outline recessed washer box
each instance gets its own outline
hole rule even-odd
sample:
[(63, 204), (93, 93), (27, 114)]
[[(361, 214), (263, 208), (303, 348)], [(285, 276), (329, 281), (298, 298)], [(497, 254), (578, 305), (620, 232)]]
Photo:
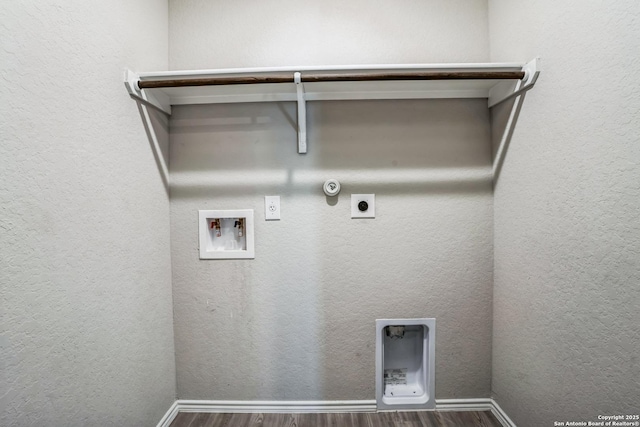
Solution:
[(417, 319), (376, 319), (376, 401), (378, 410), (398, 410), (435, 409), (435, 318), (421, 318)]
[(255, 259), (254, 238), (254, 219), (253, 210), (247, 209), (245, 210), (199, 210), (199, 245), (200, 259)]

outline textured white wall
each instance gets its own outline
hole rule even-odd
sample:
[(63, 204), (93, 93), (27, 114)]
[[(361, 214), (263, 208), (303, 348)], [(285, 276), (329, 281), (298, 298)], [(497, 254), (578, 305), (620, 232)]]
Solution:
[(551, 425), (553, 421), (592, 420), (599, 414), (637, 414), (640, 400), (640, 239), (640, 92), (637, 77), (640, 73), (640, 5), (636, 0), (591, 2), (571, 1), (514, 2), (506, 0), (490, 1), (490, 40), (492, 60), (528, 60), (538, 55), (543, 59), (543, 74), (535, 89), (528, 94), (495, 194), (495, 267), (493, 373), (492, 392), (501, 406), (521, 427)]
[[(438, 321), (437, 397), (485, 397), (489, 395), (492, 261), (492, 202), (489, 175), (490, 154), (488, 111), (481, 101), (309, 102), (309, 154), (297, 155), (294, 105), (230, 105), (176, 108), (171, 120), (172, 242), (178, 394), (181, 399), (374, 399), (375, 318), (389, 317), (436, 317)], [(352, 2), (244, 2), (170, 1), (170, 65), (171, 69), (293, 65), (488, 61), (487, 1), (408, 1), (401, 4), (363, 0)], [(256, 210), (256, 259), (252, 261), (199, 261), (197, 247), (197, 209), (251, 208)], [(378, 218), (372, 221), (350, 220), (349, 194), (376, 192)], [(265, 223), (263, 195), (281, 195), (283, 221)], [(337, 205), (328, 204), (320, 185), (330, 177), (341, 179), (344, 187)]]
[(489, 55), (486, 0), (405, 0), (401, 1), (371, 0), (338, 0), (306, 1), (282, 0), (268, 2), (255, 0), (239, 2), (198, 0), (170, 0), (170, 55), (169, 66), (173, 69), (188, 69), (265, 66), (445, 62), (486, 62)]
[[(485, 101), (436, 100), (432, 101), (361, 101), (309, 103), (309, 154), (297, 155), (294, 104), (261, 104), (176, 107), (170, 123), (172, 186), (172, 244), (178, 396), (189, 399), (374, 399), (374, 376), (375, 322), (376, 318), (437, 317), (436, 389), (438, 398), (488, 397), (490, 386), (492, 251), (492, 201), (488, 112)], [(255, 209), (256, 260), (200, 261), (198, 257), (197, 209), (246, 209)], [(376, 193), (376, 220), (351, 220), (350, 193)], [(281, 195), (282, 221), (264, 222), (264, 195)], [(340, 179), (343, 189), (336, 202), (325, 197), (321, 184), (328, 178)]]
[(122, 85), (122, 70), (127, 66), (141, 70), (167, 67), (167, 4), (163, 1), (29, 1), (0, 3), (0, 64), (3, 80), (0, 90), (1, 153), (0, 158), (0, 247), (2, 295), (2, 398), (0, 424), (4, 426), (155, 426), (175, 398), (175, 383), (171, 301), (168, 198), (136, 108)]

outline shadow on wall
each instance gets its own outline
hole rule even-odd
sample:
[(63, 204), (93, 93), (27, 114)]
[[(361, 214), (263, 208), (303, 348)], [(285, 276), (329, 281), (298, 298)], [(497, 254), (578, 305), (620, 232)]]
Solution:
[(491, 185), (491, 152), (488, 108), (483, 100), (406, 100), (402, 101), (370, 101), (308, 102), (308, 154), (297, 154), (295, 103), (259, 103), (176, 107), (170, 120), (172, 197), (197, 197), (214, 192), (219, 195), (246, 192), (260, 194), (275, 187), (285, 187), (289, 192), (300, 194), (321, 194), (321, 183), (329, 177), (340, 180), (347, 192), (352, 185), (361, 191), (381, 194), (434, 194), (486, 192)]

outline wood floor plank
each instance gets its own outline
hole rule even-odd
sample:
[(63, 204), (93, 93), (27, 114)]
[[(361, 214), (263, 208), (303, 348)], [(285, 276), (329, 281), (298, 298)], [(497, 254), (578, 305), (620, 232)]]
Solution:
[(403, 411), (401, 412), (392, 412), (392, 424), (388, 425), (395, 427), (423, 427), (421, 422), (416, 412), (407, 412)]
[(502, 427), (502, 425), (494, 415), (489, 411), (477, 411), (478, 417), (480, 422), (479, 426), (485, 427)]
[(228, 420), (224, 427), (250, 427), (254, 414), (248, 413), (234, 413)]
[(201, 426), (196, 427), (225, 427), (229, 426), (229, 421), (232, 414), (218, 413), (211, 413), (207, 415), (207, 421)]
[(250, 421), (250, 426), (253, 427), (262, 427), (264, 424), (264, 414), (259, 413), (257, 414), (252, 414), (253, 416)]
[(266, 413), (262, 422), (262, 427), (298, 427), (297, 418), (296, 414), (286, 414)]
[(372, 427), (370, 424), (370, 419), (366, 413), (348, 413), (344, 414), (346, 419), (347, 425), (357, 427)]
[[(220, 414), (198, 413), (194, 413), (195, 417), (191, 421), (186, 427), (221, 427), (224, 425), (221, 421), (222, 421), (222, 417), (211, 417), (211, 415), (218, 415)], [(219, 422), (215, 422), (219, 420)]]
[(379, 413), (369, 413), (369, 418), (371, 422), (371, 427), (392, 426), (395, 421), (395, 413), (391, 412), (381, 412)]
[(419, 418), (421, 421), (423, 427), (437, 427), (439, 426), (439, 422), (435, 415), (435, 411), (422, 411), (416, 413)]
[[(434, 411), (434, 417), (436, 420), (438, 427), (455, 427), (459, 425), (464, 420), (460, 420), (456, 419), (458, 414), (452, 411)], [(472, 425), (474, 424), (469, 424)]]
[(171, 427), (193, 427), (192, 423), (195, 418), (200, 414), (197, 413), (179, 413), (174, 420), (171, 425)]
[(335, 414), (328, 413), (324, 414), (319, 414), (297, 414), (298, 427), (334, 427), (338, 426)]
[(297, 414), (296, 419), (297, 417), (298, 426), (296, 427), (313, 427), (317, 425), (319, 426), (319, 419), (321, 414), (313, 414), (306, 413), (302, 414)]

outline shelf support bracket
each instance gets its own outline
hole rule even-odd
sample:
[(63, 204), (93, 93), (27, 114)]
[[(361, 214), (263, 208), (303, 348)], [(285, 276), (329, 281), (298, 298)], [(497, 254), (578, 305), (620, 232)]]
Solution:
[(489, 96), (489, 108), (496, 106), (513, 99), (514, 103), (510, 108), (508, 117), (505, 124), (494, 159), (492, 168), (494, 184), (494, 187), (499, 177), (506, 154), (514, 132), (515, 128), (524, 100), (527, 91), (534, 87), (539, 75), (540, 69), (539, 58), (535, 58), (524, 66), (525, 75), (524, 79), (515, 83), (503, 83), (498, 85), (491, 89)]
[(135, 100), (149, 143), (151, 147), (167, 194), (169, 193), (169, 169), (164, 155), (159, 136), (156, 131), (152, 117), (152, 109), (163, 115), (156, 117), (159, 119), (164, 116), (164, 121), (168, 121), (167, 117), (171, 115), (171, 107), (168, 97), (163, 104), (154, 97), (144, 93), (138, 86), (139, 77), (130, 70), (126, 70), (124, 78), (125, 86), (131, 98)]
[(139, 76), (135, 73), (128, 69), (125, 70), (124, 83), (130, 97), (140, 104), (147, 106), (167, 115), (171, 115), (171, 106), (168, 99), (164, 100), (162, 102), (152, 95), (143, 92), (138, 86)]
[(302, 154), (307, 152), (307, 143), (306, 120), (306, 103), (304, 89), (304, 85), (301, 80), (301, 72), (294, 72), (294, 83), (296, 84), (297, 98), (297, 111), (298, 133), (298, 153)]
[(501, 83), (495, 86), (490, 90), (488, 100), (488, 107), (490, 108), (521, 95), (534, 87), (540, 72), (540, 58), (534, 58), (533, 60), (523, 66), (522, 71), (526, 72), (523, 80), (513, 81)]

